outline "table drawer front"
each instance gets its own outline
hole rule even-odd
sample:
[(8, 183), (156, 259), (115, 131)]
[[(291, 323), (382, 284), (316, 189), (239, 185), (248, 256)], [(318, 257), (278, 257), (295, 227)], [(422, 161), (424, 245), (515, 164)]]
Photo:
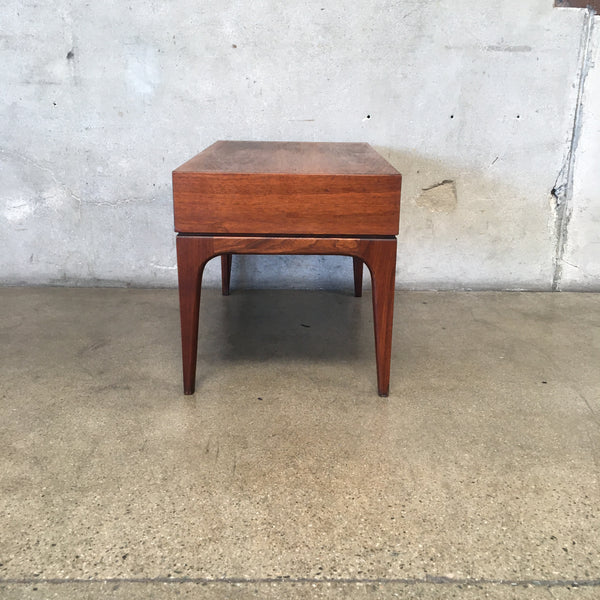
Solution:
[(344, 176), (296, 175), (184, 173), (173, 172), (175, 231), (186, 233), (243, 234), (340, 235), (396, 235), (398, 231), (401, 179), (401, 175), (360, 175)]

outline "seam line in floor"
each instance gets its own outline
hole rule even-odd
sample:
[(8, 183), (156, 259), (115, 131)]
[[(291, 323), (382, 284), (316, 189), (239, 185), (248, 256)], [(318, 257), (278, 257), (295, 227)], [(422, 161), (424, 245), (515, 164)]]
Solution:
[(282, 576), (269, 578), (205, 578), (183, 577), (129, 578), (72, 579), (50, 578), (46, 579), (28, 578), (0, 579), (0, 585), (20, 585), (43, 584), (57, 585), (72, 584), (217, 584), (233, 585), (250, 584), (322, 584), (409, 585), (454, 585), (477, 586), (491, 585), (523, 587), (600, 587), (600, 579), (536, 579), (518, 580), (496, 579), (479, 579), (471, 578), (457, 579), (445, 577), (428, 576), (424, 578), (305, 578), (299, 577), (295, 578)]

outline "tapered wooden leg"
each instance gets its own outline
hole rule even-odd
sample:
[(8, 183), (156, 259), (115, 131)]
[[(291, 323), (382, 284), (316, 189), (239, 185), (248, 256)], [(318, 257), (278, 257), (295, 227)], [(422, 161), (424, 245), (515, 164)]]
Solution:
[(231, 278), (232, 258), (232, 253), (221, 255), (221, 263), (222, 285), (222, 295), (227, 296), (230, 294), (230, 282)]
[(373, 244), (368, 263), (371, 272), (374, 319), (378, 390), (380, 396), (388, 396), (389, 390), (394, 301), (396, 255), (397, 243), (395, 239), (371, 243)]
[(355, 297), (362, 297), (363, 272), (363, 261), (357, 257), (353, 257), (354, 283), (354, 291)]
[(205, 264), (212, 256), (211, 239), (177, 236), (177, 255), (180, 311), (181, 329), (184, 394), (189, 395), (194, 393), (196, 372), (199, 312), (202, 276)]

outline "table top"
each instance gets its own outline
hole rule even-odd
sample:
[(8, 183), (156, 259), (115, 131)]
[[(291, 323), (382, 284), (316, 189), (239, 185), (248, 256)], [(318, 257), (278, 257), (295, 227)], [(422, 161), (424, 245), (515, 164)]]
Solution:
[(227, 141), (217, 141), (174, 171), (181, 173), (243, 173), (325, 175), (399, 175), (398, 171), (384, 159), (367, 143), (283, 142)]
[(173, 192), (175, 227), (177, 232), (196, 234), (392, 236), (398, 234), (401, 180), (401, 174), (367, 143), (335, 143), (219, 141), (173, 171)]

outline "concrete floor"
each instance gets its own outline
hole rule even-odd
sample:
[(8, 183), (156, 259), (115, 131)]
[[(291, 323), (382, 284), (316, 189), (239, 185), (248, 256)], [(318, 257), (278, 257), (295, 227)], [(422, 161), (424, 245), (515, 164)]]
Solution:
[(600, 598), (600, 295), (512, 293), (397, 293), (391, 396), (382, 400), (376, 392), (370, 297), (355, 299), (349, 292), (235, 291), (228, 299), (209, 289), (203, 295), (196, 396), (182, 396), (177, 295), (175, 290), (3, 288), (0, 293), (0, 598), (314, 598)]

